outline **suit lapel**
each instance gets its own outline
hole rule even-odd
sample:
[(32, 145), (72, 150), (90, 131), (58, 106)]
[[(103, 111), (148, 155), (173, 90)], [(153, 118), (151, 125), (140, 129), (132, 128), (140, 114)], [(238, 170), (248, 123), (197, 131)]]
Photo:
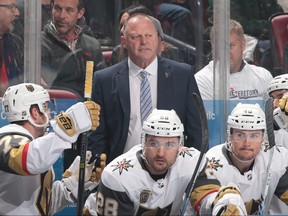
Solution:
[(127, 61), (125, 61), (120, 68), (115, 78), (116, 85), (117, 91), (119, 94), (119, 98), (124, 114), (130, 116), (130, 101), (129, 82), (129, 72), (128, 65)]
[(158, 57), (158, 88), (157, 103), (157, 107), (158, 109), (167, 108), (167, 106), (171, 100), (172, 94), (173, 89), (172, 88), (173, 74), (171, 70), (171, 67), (167, 64), (166, 64), (165, 60), (160, 57)]

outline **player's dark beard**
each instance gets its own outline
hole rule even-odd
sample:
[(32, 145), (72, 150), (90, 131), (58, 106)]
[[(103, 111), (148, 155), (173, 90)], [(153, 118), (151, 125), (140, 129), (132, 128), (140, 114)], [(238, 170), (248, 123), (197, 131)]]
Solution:
[(157, 180), (165, 178), (166, 175), (168, 171), (168, 168), (165, 173), (158, 175), (151, 174), (149, 171), (149, 169), (147, 169), (147, 165), (148, 166), (152, 167), (144, 156), (145, 155), (141, 154), (141, 158), (143, 163), (142, 164), (144, 165), (145, 169), (150, 175), (153, 180), (157, 181)]

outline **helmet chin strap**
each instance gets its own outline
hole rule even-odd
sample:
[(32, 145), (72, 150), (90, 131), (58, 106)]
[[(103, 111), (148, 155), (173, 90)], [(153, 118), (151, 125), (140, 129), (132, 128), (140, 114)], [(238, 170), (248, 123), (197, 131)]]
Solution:
[[(153, 167), (152, 166), (148, 161), (144, 155), (145, 153), (144, 147), (143, 145), (141, 157), (144, 161), (146, 165), (147, 164), (149, 167)], [(168, 167), (168, 169), (172, 166), (173, 166), (174, 162), (172, 165)], [(178, 156), (178, 151), (177, 154)], [(180, 147), (179, 148), (180, 150)]]
[(248, 160), (242, 160), (235, 155), (233, 151), (233, 149), (231, 145), (232, 145), (230, 141), (228, 144), (227, 142), (226, 148), (232, 155), (235, 159), (243, 164), (248, 165), (250, 165), (253, 161), (255, 158)]
[(255, 158), (248, 160), (242, 160), (237, 157), (233, 152), (234, 151), (230, 151), (234, 158), (240, 162), (246, 165), (250, 165), (252, 163)]
[(151, 165), (145, 157), (144, 155), (145, 153), (144, 140), (142, 142), (142, 152), (141, 157), (144, 161), (149, 167), (153, 167)]
[(144, 155), (144, 152), (142, 152), (141, 157), (144, 161), (149, 167), (152, 167), (147, 160)]
[(44, 113), (46, 120), (46, 122), (42, 124), (39, 124), (35, 123), (31, 117), (28, 118), (28, 121), (34, 126), (40, 128), (47, 128), (49, 124), (49, 118), (47, 114), (48, 113)]

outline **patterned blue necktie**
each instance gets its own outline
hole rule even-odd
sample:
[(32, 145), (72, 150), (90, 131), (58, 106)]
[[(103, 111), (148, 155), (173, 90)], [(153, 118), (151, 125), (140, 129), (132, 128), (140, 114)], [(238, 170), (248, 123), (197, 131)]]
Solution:
[(143, 71), (140, 72), (141, 79), (140, 92), (140, 105), (141, 119), (142, 125), (143, 123), (151, 112), (152, 110), (152, 105), (151, 92), (150, 85), (148, 80), (148, 76), (147, 72), (143, 70)]

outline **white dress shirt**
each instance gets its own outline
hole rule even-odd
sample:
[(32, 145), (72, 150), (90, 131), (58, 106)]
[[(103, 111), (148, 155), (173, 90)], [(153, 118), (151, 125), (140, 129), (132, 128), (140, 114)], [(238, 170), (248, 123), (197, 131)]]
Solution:
[(153, 108), (157, 108), (157, 77), (158, 61), (157, 56), (152, 63), (147, 67), (143, 69), (135, 65), (128, 57), (129, 77), (129, 81), (130, 103), (130, 110), (131, 108), (130, 116), (130, 120), (128, 134), (126, 144), (124, 149), (124, 153), (126, 152), (134, 146), (141, 143), (141, 138), (142, 128), (140, 108), (140, 87), (141, 81), (139, 73), (144, 70), (149, 74), (148, 79), (150, 84), (152, 100), (152, 104)]

